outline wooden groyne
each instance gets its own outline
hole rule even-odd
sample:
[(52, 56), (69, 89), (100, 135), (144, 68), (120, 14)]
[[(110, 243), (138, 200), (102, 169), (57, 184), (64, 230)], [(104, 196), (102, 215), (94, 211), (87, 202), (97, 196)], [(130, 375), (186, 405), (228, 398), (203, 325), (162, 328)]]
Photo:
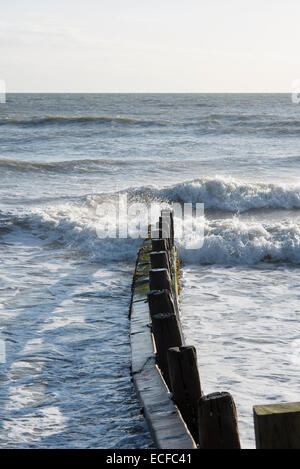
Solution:
[[(160, 328), (159, 324), (163, 323), (162, 330), (169, 329), (170, 321), (174, 320), (174, 315), (166, 314), (160, 319), (160, 312), (150, 317), (148, 300), (150, 292), (149, 276), (153, 287), (160, 280), (164, 286), (163, 295), (165, 301), (172, 300), (172, 305), (177, 311), (177, 274), (175, 274), (177, 256), (168, 249), (168, 267), (164, 267), (151, 269), (150, 254), (153, 248), (151, 237), (144, 242), (138, 254), (132, 287), (132, 294), (130, 310), (130, 328), (132, 363), (132, 376), (143, 413), (148, 425), (155, 447), (165, 449), (195, 449), (196, 445), (177, 407), (172, 399), (165, 381), (166, 377), (158, 363), (158, 355), (163, 360), (164, 353), (162, 348), (157, 351), (153, 334), (152, 320), (156, 326), (158, 332)], [(156, 242), (156, 249), (164, 247), (165, 239)], [(171, 341), (169, 345), (177, 345)], [(177, 331), (179, 337), (182, 331)], [(155, 308), (155, 298), (153, 303)], [(161, 290), (152, 290), (157, 292)]]
[[(145, 240), (138, 254), (132, 287), (132, 295), (129, 315), (131, 323), (130, 331), (132, 359), (132, 376), (143, 412), (156, 447), (164, 449), (196, 449), (201, 441), (206, 448), (214, 445), (210, 435), (211, 429), (217, 440), (220, 432), (226, 436), (218, 442), (218, 447), (238, 447), (239, 443), (234, 403), (229, 393), (216, 393), (219, 395), (203, 396), (200, 381), (195, 347), (185, 345), (180, 321), (178, 300), (180, 275), (178, 257), (174, 242), (173, 214), (169, 211), (163, 211), (159, 220), (157, 233), (149, 233), (149, 237)], [(201, 429), (199, 425), (198, 412), (203, 412)], [(220, 418), (219, 412), (224, 410), (224, 419)], [(215, 418), (213, 418), (209, 409), (215, 410)], [(226, 444), (232, 435), (232, 445)], [(199, 430), (202, 436), (199, 440)]]
[[(240, 443), (237, 414), (234, 400), (229, 392), (216, 392), (204, 396), (201, 384), (195, 347), (186, 345), (181, 327), (179, 311), (180, 267), (174, 240), (173, 213), (165, 210), (161, 213), (156, 231), (149, 233), (138, 253), (132, 286), (132, 294), (129, 314), (132, 362), (132, 377), (144, 416), (146, 420), (156, 448), (165, 449), (240, 449)], [(257, 448), (300, 448), (300, 403), (291, 403), (268, 406), (254, 406), (254, 413), (256, 441)]]

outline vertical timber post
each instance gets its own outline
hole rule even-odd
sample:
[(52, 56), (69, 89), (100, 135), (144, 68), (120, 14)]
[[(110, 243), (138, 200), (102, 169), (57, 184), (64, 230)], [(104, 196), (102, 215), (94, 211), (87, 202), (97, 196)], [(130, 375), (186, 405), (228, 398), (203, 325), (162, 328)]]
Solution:
[(168, 227), (168, 236), (170, 247), (171, 249), (174, 245), (174, 222), (173, 211), (169, 209), (165, 209), (161, 211), (161, 216), (163, 220), (166, 220), (166, 224)]
[(183, 346), (168, 349), (168, 363), (170, 382), (174, 400), (178, 407), (195, 441), (198, 442), (198, 402), (202, 394), (199, 374), (197, 362), (196, 350), (194, 346)]
[(158, 290), (165, 289), (170, 291), (171, 293), (172, 289), (172, 284), (170, 275), (168, 269), (164, 268), (158, 268), (156, 269), (152, 269), (149, 271), (149, 275), (150, 291), (154, 290)]
[(155, 314), (164, 313), (168, 313), (175, 314), (175, 310), (174, 301), (171, 292), (165, 289), (163, 290), (156, 290), (148, 292), (148, 299), (150, 315), (151, 317)]
[(172, 347), (178, 347), (182, 345), (182, 337), (177, 317), (175, 314), (167, 313), (160, 313), (152, 316), (152, 331), (154, 336), (157, 354), (157, 362), (162, 372), (164, 378), (169, 389), (171, 388), (168, 364), (168, 349)]
[(160, 238), (152, 238), (152, 250), (157, 252), (158, 251), (167, 251), (168, 249), (168, 244), (166, 239)]
[(258, 405), (253, 407), (256, 444), (256, 449), (300, 449), (300, 402), (295, 402), (293, 403), (286, 403), (266, 405)]
[(159, 217), (159, 237), (161, 238), (170, 239), (170, 220), (169, 216), (163, 215)]
[(227, 392), (218, 392), (204, 396), (199, 399), (198, 417), (199, 429), (199, 445), (200, 449), (240, 449), (240, 444), (236, 408), (232, 396)]
[(169, 258), (167, 251), (156, 251), (154, 252), (150, 252), (150, 256), (151, 268), (166, 268), (170, 270), (171, 272)]

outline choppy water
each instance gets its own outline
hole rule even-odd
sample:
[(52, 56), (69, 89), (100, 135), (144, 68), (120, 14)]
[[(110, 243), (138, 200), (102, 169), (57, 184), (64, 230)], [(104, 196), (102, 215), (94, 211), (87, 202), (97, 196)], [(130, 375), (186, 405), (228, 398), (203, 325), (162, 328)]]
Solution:
[(101, 202), (115, 200), (117, 193), (126, 194), (132, 201), (204, 202), (206, 210), (203, 222), (205, 235), (203, 247), (195, 251), (187, 249), (186, 238), (177, 242), (183, 265), (182, 318), (186, 340), (197, 347), (204, 393), (228, 389), (236, 399), (243, 446), (253, 446), (252, 405), (262, 403), (298, 400), (300, 348), (297, 324), (299, 317), (300, 211), (300, 107), (292, 103), (289, 95), (9, 95), (7, 104), (0, 105), (0, 328), (6, 343), (6, 362), (0, 365), (0, 446), (5, 447), (150, 447), (151, 441), (139, 410), (129, 374), (130, 364), (129, 327), (127, 317), (132, 273), (139, 239), (98, 239), (99, 219), (96, 209)]

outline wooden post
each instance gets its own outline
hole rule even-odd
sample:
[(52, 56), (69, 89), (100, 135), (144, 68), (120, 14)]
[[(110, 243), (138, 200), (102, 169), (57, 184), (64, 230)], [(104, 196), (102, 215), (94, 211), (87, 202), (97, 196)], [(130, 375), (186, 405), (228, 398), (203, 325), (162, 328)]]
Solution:
[(162, 251), (167, 251), (169, 248), (167, 241), (165, 238), (152, 238), (152, 251), (157, 251), (155, 252)]
[(178, 347), (182, 345), (182, 337), (179, 325), (178, 320), (175, 314), (167, 313), (160, 313), (152, 316), (152, 331), (154, 336), (156, 349), (157, 353), (157, 362), (162, 372), (164, 378), (169, 389), (170, 389), (170, 380), (168, 368), (168, 349), (172, 347)]
[(240, 449), (240, 444), (238, 428), (236, 408), (232, 396), (227, 392), (217, 392), (201, 397), (199, 400), (198, 414), (199, 432), (199, 443), (200, 449)]
[(149, 276), (150, 290), (159, 290), (166, 289), (170, 291), (172, 290), (171, 278), (170, 277), (169, 270), (165, 268), (160, 268), (158, 269), (151, 269), (149, 272)]
[(258, 405), (253, 407), (256, 444), (256, 449), (300, 449), (300, 402), (294, 402), (292, 403), (286, 403), (266, 405)]
[(168, 255), (166, 251), (159, 251), (157, 252), (150, 252), (150, 257), (151, 267), (152, 269), (159, 268), (167, 268), (170, 272), (170, 267)]
[(159, 238), (164, 238), (169, 239), (170, 237), (170, 221), (169, 217), (164, 216), (160, 216), (159, 219)]
[(175, 314), (175, 310), (174, 301), (171, 292), (165, 289), (163, 290), (156, 290), (148, 292), (148, 299), (150, 314), (151, 318), (154, 314), (163, 313), (168, 313)]
[(170, 247), (172, 248), (174, 245), (174, 216), (172, 211), (170, 214)]
[(198, 402), (202, 394), (198, 368), (196, 350), (194, 346), (184, 346), (180, 347), (170, 348), (168, 351), (168, 365), (170, 382), (174, 400), (178, 407), (196, 443), (198, 443), (199, 436), (198, 423)]
[(163, 218), (168, 220), (169, 228), (169, 239), (170, 247), (172, 248), (174, 244), (174, 222), (173, 211), (169, 209), (165, 209), (161, 211), (161, 215)]
[(159, 229), (155, 227), (153, 227), (151, 231), (151, 238), (154, 239), (160, 239), (159, 236)]

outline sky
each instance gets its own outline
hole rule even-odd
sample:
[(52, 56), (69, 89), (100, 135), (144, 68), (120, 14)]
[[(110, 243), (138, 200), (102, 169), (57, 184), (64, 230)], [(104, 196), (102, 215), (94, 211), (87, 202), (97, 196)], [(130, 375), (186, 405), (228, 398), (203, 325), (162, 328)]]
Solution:
[(291, 92), (293, 82), (300, 79), (300, 26), (300, 0), (94, 0), (0, 0), (0, 80), (5, 80), (7, 92), (97, 92), (101, 93), (128, 92), (170, 93), (183, 92)]

